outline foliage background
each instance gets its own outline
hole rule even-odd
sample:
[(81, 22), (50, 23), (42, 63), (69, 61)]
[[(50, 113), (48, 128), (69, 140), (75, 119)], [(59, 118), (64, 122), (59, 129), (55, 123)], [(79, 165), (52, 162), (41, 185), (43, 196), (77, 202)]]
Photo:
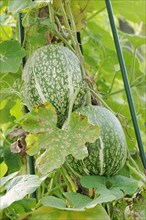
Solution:
[[(47, 43), (45, 36), (46, 32), (52, 28), (51, 24), (48, 18), (43, 13), (39, 18), (37, 13), (40, 8), (49, 3), (46, 1), (35, 1), (33, 4), (31, 0), (19, 1), (9, 1), (5, 0), (0, 2), (0, 34), (0, 51), (1, 71), (0, 80), (1, 94), (0, 99), (1, 103), (0, 112), (0, 127), (1, 131), (0, 136), (0, 150), (1, 156), (0, 161), (1, 177), (12, 173), (21, 170), (25, 173), (25, 159), (17, 154), (13, 154), (10, 149), (11, 141), (9, 134), (17, 125), (16, 120), (24, 115), (24, 109), (21, 97), (21, 88), (22, 82), (21, 78), (22, 70), (21, 61), (24, 56), (28, 57), (35, 49)], [(98, 95), (102, 102), (107, 104), (109, 108), (116, 113), (121, 121), (125, 132), (128, 145), (132, 157), (136, 161), (141, 173), (143, 169), (140, 159), (135, 135), (123, 84), (116, 52), (109, 23), (104, 1), (77, 1), (71, 0), (71, 6), (75, 21), (77, 30), (81, 35), (81, 40), (86, 70), (89, 75), (93, 85), (98, 91)], [(129, 80), (134, 101), (139, 125), (145, 150), (146, 152), (146, 141), (145, 137), (146, 121), (146, 115), (145, 111), (146, 107), (146, 32), (146, 2), (138, 0), (120, 1), (112, 1), (116, 24), (119, 32), (120, 41), (124, 56)], [(18, 14), (21, 10), (24, 14), (23, 21), (23, 25), (25, 29), (25, 36), (22, 48), (20, 45), (20, 31), (18, 21)], [(121, 173), (129, 177), (129, 171), (126, 166)], [(58, 7), (58, 1), (54, 1), (55, 6)], [(134, 175), (136, 179), (140, 178)], [(32, 207), (35, 205), (32, 202)], [(125, 204), (122, 206), (125, 208)]]

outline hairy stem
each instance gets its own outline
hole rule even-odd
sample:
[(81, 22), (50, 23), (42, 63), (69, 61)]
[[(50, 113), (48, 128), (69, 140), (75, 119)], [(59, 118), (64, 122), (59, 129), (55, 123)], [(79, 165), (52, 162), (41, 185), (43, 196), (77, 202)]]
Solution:
[(138, 177), (145, 183), (146, 183), (146, 177), (139, 172), (132, 166), (128, 163), (130, 162), (127, 162), (126, 164), (129, 169)]
[(77, 88), (72, 97), (70, 101), (69, 106), (68, 117), (62, 128), (63, 129), (69, 124), (70, 120), (73, 107), (75, 100), (78, 94), (79, 94), (80, 88)]
[(97, 94), (94, 90), (90, 89), (91, 93), (102, 102), (103, 105), (107, 108), (114, 114), (116, 115), (115, 111), (114, 113), (113, 110), (105, 103), (107, 102), (103, 102), (105, 101), (100, 97), (101, 96)]
[(71, 178), (68, 174), (65, 168), (62, 166), (61, 168), (61, 172), (65, 182), (66, 182), (66, 183), (68, 187), (70, 192), (71, 191), (76, 192), (77, 188), (75, 184)]

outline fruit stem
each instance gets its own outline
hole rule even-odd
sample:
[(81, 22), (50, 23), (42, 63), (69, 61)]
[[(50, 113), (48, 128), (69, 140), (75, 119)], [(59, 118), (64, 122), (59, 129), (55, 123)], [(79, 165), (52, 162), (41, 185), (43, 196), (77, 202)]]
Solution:
[(73, 169), (67, 161), (65, 162), (67, 163), (65, 163), (68, 169), (70, 169), (71, 173), (75, 175), (73, 176), (75, 176), (80, 179), (81, 179), (82, 176)]
[(91, 98), (91, 94), (89, 90), (88, 90), (86, 94), (86, 101), (87, 105), (90, 105), (92, 103)]
[(138, 172), (141, 172), (138, 166), (134, 160), (131, 156), (129, 152), (128, 151), (128, 155), (129, 161), (130, 159), (132, 163), (135, 167)]
[(63, 125), (62, 129), (63, 129), (69, 124), (70, 120), (73, 107), (75, 100), (80, 90), (80, 87), (78, 87), (74, 93), (70, 101), (69, 106), (68, 116), (66, 121)]
[(71, 178), (68, 174), (65, 168), (63, 166), (59, 169), (61, 169), (61, 172), (65, 182), (70, 190), (71, 191), (76, 192), (77, 190), (77, 188), (75, 184)]
[[(77, 38), (76, 31), (77, 33), (76, 27), (73, 16), (71, 11), (70, 4), (68, 0), (65, 1), (65, 3), (67, 7), (69, 18), (68, 20), (67, 14), (65, 10), (63, 5), (62, 0), (59, 1), (61, 10), (63, 15), (64, 22), (66, 26), (68, 32), (74, 48), (79, 59), (81, 64), (82, 74), (83, 74), (83, 78), (87, 76), (86, 75), (84, 65), (84, 58), (81, 51)], [(69, 23), (70, 20), (70, 25)]]
[(102, 102), (102, 104), (106, 107), (115, 115), (117, 114), (114, 112), (113, 111), (106, 103), (107, 102), (103, 102), (105, 101), (100, 97), (101, 96), (97, 94), (94, 90), (90, 89), (91, 93)]
[(53, 27), (54, 35), (55, 35), (60, 39), (61, 39), (64, 44), (68, 46), (68, 48), (72, 50), (74, 53), (75, 51), (73, 48), (68, 42), (60, 33), (57, 29), (55, 22), (54, 10), (51, 3), (50, 5), (49, 3), (49, 8), (50, 20)]
[(129, 162), (126, 163), (126, 164), (129, 169), (136, 175), (145, 183), (146, 183), (146, 178), (139, 172), (133, 167), (129, 164)]

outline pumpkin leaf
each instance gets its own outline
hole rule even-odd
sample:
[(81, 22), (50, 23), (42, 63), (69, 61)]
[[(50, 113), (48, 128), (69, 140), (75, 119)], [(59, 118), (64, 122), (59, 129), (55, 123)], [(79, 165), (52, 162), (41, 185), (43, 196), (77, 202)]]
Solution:
[(118, 175), (112, 177), (96, 176), (85, 176), (81, 178), (81, 183), (83, 187), (89, 188), (93, 188), (95, 189), (95, 193), (99, 196), (88, 205), (91, 206), (95, 204), (99, 204), (107, 202), (111, 202), (111, 201), (120, 199), (124, 197), (124, 194), (126, 194), (130, 195), (134, 193), (135, 193), (138, 188), (138, 181), (137, 181), (133, 179)]
[(3, 209), (9, 207), (13, 202), (18, 201), (22, 199), (28, 194), (29, 194), (33, 193), (36, 189), (36, 188), (40, 186), (41, 182), (41, 181), (38, 176), (34, 175), (23, 175), (15, 177), (14, 177), (5, 187), (7, 191), (6, 194), (0, 197), (0, 202), (1, 206), (0, 209)]
[[(57, 198), (53, 196), (44, 197), (42, 200), (42, 204), (45, 206), (47, 206), (59, 209), (65, 210), (78, 211), (85, 210), (87, 205), (93, 200), (88, 197), (88, 196), (83, 195), (79, 193), (70, 192), (66, 192), (62, 194), (66, 197), (66, 199), (65, 201), (61, 199)], [(97, 205), (96, 203), (95, 206)]]
[(0, 45), (0, 59), (1, 63), (0, 70), (1, 73), (6, 73), (10, 72), (15, 73), (17, 72), (21, 64), (22, 60), (22, 59), (26, 54), (24, 49), (22, 49), (18, 41), (14, 40), (9, 40), (2, 42)]
[(21, 120), (19, 122), (24, 130), (31, 133), (26, 137), (26, 144), (27, 142), (26, 151), (27, 153), (32, 156), (38, 153), (43, 149), (45, 151), (36, 159), (36, 165), (40, 172), (44, 174), (50, 172), (59, 167), (65, 162), (66, 156), (71, 154), (78, 159), (82, 159), (88, 155), (87, 149), (84, 143), (89, 142), (94, 143), (97, 138), (99, 133), (99, 129), (97, 125), (93, 125), (93, 124), (89, 122), (87, 117), (76, 112), (72, 113), (70, 123), (66, 125), (64, 129), (60, 129), (55, 127), (57, 119), (54, 109), (50, 103), (48, 105), (47, 103), (40, 106), (34, 107), (30, 113), (29, 113)]
[[(80, 159), (82, 159), (88, 155), (87, 149), (85, 145), (86, 141), (94, 143), (99, 133), (99, 128), (96, 126), (89, 123), (87, 117), (79, 114), (80, 113), (73, 113), (71, 117), (70, 123), (71, 123), (67, 128), (66, 126), (66, 130), (57, 129), (52, 132), (49, 135), (48, 133), (40, 134), (38, 137), (38, 142), (40, 143), (36, 143), (34, 148), (37, 148), (37, 146), (40, 146), (40, 148), (45, 148), (46, 150), (45, 152), (38, 157), (36, 161), (36, 165), (40, 172), (44, 174), (45, 174), (54, 170), (55, 169), (60, 167), (65, 161), (66, 157), (70, 154), (72, 154), (75, 158)], [(30, 150), (26, 152), (30, 155), (31, 147), (33, 146), (29, 146)], [(32, 137), (28, 139), (34, 139)]]
[(42, 204), (45, 206), (47, 206), (60, 209), (65, 209), (66, 207), (66, 203), (61, 199), (53, 196), (50, 196), (42, 198)]
[(21, 119), (18, 122), (26, 132), (36, 133), (40, 132), (49, 131), (51, 128), (56, 126), (57, 121), (57, 117), (55, 109), (50, 103), (45, 103), (38, 106), (32, 108), (32, 110)]
[(91, 202), (93, 200), (91, 199), (87, 196), (83, 195), (79, 193), (70, 192), (66, 192), (65, 194), (64, 192), (64, 196), (68, 199), (71, 204), (71, 207), (74, 209), (78, 209), (83, 210), (81, 209), (85, 210), (87, 204)]
[(120, 34), (129, 40), (134, 47), (136, 49), (141, 46), (145, 44), (146, 44), (146, 37), (144, 36), (132, 34), (134, 35), (131, 34), (128, 34), (120, 32)]
[(31, 220), (36, 220), (45, 219), (50, 220), (54, 219), (71, 220), (75, 220), (73, 219), (79, 220), (83, 219), (85, 220), (94, 219), (99, 220), (103, 219), (106, 220), (110, 220), (110, 218), (103, 207), (101, 205), (97, 205), (96, 207), (92, 209), (88, 209), (84, 211), (76, 211), (64, 210), (60, 210), (55, 208), (49, 207), (44, 206), (26, 214), (20, 217), (19, 220), (23, 220), (28, 218)]
[(0, 179), (0, 187), (4, 186), (7, 182), (15, 177), (18, 173), (19, 172), (15, 172), (11, 174), (10, 174), (7, 176)]
[(4, 161), (1, 163), (0, 164), (0, 168), (1, 174), (0, 172), (0, 177), (1, 179), (4, 175), (5, 177), (6, 172), (7, 174), (8, 168), (8, 167)]

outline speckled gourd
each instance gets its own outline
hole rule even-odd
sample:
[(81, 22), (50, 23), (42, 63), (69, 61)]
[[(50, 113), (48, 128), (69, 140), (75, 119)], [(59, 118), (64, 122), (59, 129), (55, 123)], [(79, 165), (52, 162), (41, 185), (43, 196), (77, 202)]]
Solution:
[(115, 115), (107, 109), (103, 107), (99, 106), (87, 105), (89, 106), (82, 107), (77, 110), (79, 112), (84, 115), (86, 115), (91, 123), (99, 125), (100, 129), (100, 135), (97, 139), (94, 144), (88, 143), (86, 144), (88, 151), (88, 156), (82, 161), (76, 159), (71, 155), (67, 156), (67, 161), (74, 170), (82, 175), (108, 175), (106, 176), (114, 175), (124, 166), (127, 156), (127, 146), (125, 136), (121, 125), (119, 121)]
[(40, 48), (36, 50), (28, 60), (25, 66), (23, 71), (22, 78), (24, 82), (23, 90), (23, 94), (27, 105), (29, 109), (33, 106), (43, 102), (50, 101), (56, 109), (60, 121), (63, 121), (67, 114), (70, 100), (73, 94), (78, 87), (81, 87), (82, 93), (80, 92), (77, 97), (74, 104), (73, 109), (75, 109), (82, 105), (84, 101), (84, 96), (85, 82), (83, 81), (79, 58), (69, 49), (63, 46), (59, 45), (48, 45)]

